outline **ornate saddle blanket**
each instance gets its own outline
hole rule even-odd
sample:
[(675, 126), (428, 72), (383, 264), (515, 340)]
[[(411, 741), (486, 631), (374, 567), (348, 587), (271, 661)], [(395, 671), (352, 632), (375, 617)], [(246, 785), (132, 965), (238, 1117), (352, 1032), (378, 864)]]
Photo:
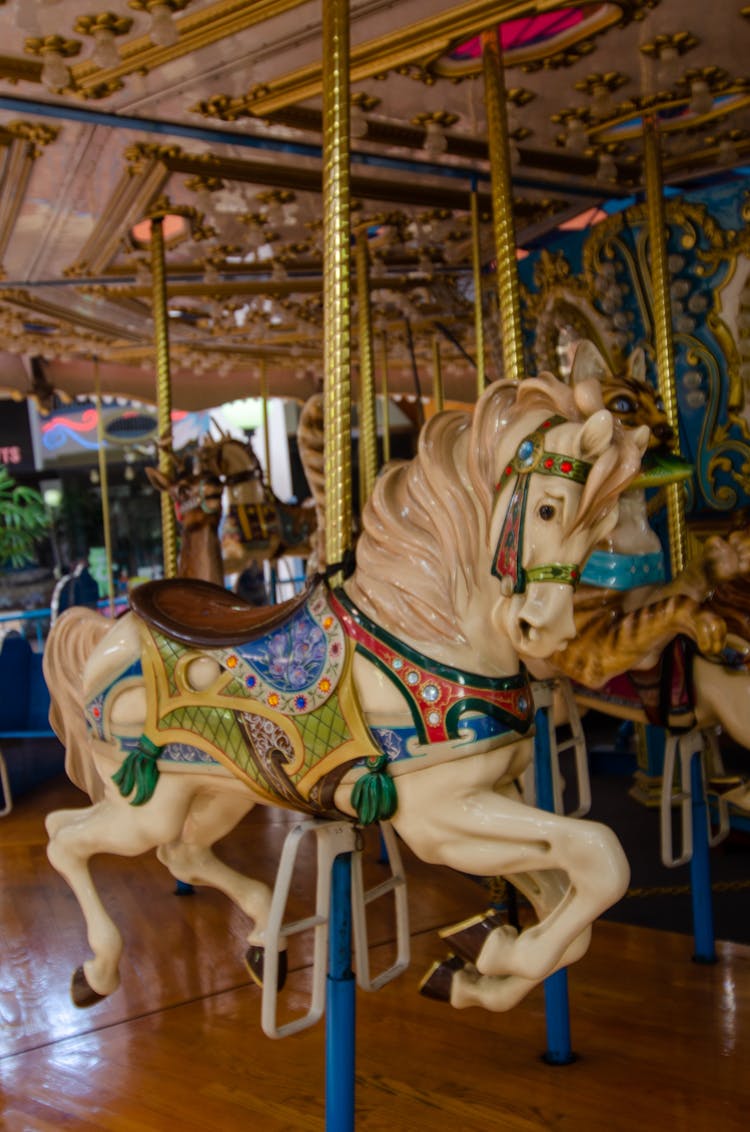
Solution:
[[(148, 800), (157, 782), (159, 762), (221, 764), (242, 780), (260, 800), (321, 816), (342, 817), (333, 804), (334, 792), (348, 770), (360, 764), (368, 773), (354, 785), (363, 805), (353, 797), (362, 822), (390, 815), (395, 807), (395, 787), (387, 772), (392, 761), (417, 766), (430, 745), (452, 739), (462, 740), (445, 758), (469, 754), (477, 741), (498, 740), (493, 746), (505, 745), (530, 732), (534, 707), (526, 673), (499, 679), (464, 673), (428, 660), (372, 623), (340, 592), (332, 594), (320, 578), (303, 593), (282, 606), (256, 610), (214, 585), (179, 580), (146, 584), (135, 592), (134, 606), (141, 615), (142, 658), (86, 706), (89, 724), (96, 737), (119, 744), (125, 760), (114, 780), (136, 805)], [(413, 720), (413, 728), (368, 728), (352, 677), (354, 651), (362, 652), (387, 672), (404, 697)], [(147, 719), (141, 734), (114, 733), (108, 724), (110, 698), (128, 679), (146, 683)]]

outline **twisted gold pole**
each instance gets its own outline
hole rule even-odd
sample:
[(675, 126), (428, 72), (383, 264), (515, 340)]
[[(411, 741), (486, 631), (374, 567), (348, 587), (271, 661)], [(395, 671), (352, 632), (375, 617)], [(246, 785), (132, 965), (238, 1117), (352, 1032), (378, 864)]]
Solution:
[(497, 29), (481, 32), (481, 37), (493, 208), (493, 220), (497, 265), (498, 295), (501, 321), (504, 374), (505, 379), (521, 380), (525, 373), (514, 224), (511, 173), (503, 66)]
[(444, 408), (444, 395), (441, 364), (440, 345), (437, 335), (433, 336), (433, 391), (434, 413), (442, 412)]
[[(668, 233), (664, 203), (658, 127), (653, 117), (645, 117), (644, 122), (644, 164), (653, 301), (654, 335), (659, 389), (668, 421), (673, 430), (679, 453), (679, 422), (672, 329), (667, 247)], [(671, 570), (673, 577), (685, 567), (687, 556), (687, 532), (684, 487), (676, 482), (667, 486), (667, 512)]]
[(475, 188), (471, 193), (472, 262), (473, 268), (474, 302), (475, 343), (477, 374), (477, 397), (481, 396), (484, 390), (486, 382), (484, 336), (483, 328), (482, 301), (481, 261), (480, 247), (478, 196)]
[(359, 419), (360, 441), (360, 498), (362, 504), (368, 500), (373, 490), (378, 469), (376, 404), (371, 309), (369, 287), (369, 255), (366, 232), (362, 231), (357, 234), (356, 249), (360, 378), (360, 408)]
[(385, 465), (390, 461), (391, 457), (390, 419), (389, 404), (388, 381), (388, 360), (387, 337), (384, 331), (381, 337), (381, 366), (382, 370), (381, 381), (383, 412), (383, 461)]
[[(323, 58), (323, 150), (324, 260), (323, 300), (324, 308), (324, 419), (325, 443), (326, 559), (329, 564), (340, 562), (351, 541), (352, 515), (351, 463), (350, 310), (349, 76), (349, 23), (348, 0), (325, 0), (322, 6)], [(333, 586), (341, 582), (340, 574), (331, 579)]]
[[(154, 323), (157, 381), (157, 415), (159, 439), (161, 443), (159, 450), (159, 470), (168, 478), (171, 471), (169, 451), (172, 447), (171, 396), (168, 326), (165, 269), (165, 251), (163, 231), (163, 216), (157, 215), (151, 218), (151, 238), (150, 242), (151, 260), (153, 317)], [(167, 492), (161, 492), (161, 517), (163, 549), (164, 576), (168, 578), (177, 576), (177, 539), (176, 520), (172, 502)]]
[(95, 397), (97, 416), (98, 461), (100, 485), (102, 500), (102, 514), (107, 574), (107, 592), (111, 618), (115, 617), (115, 600), (113, 574), (111, 528), (108, 486), (108, 473), (106, 456), (102, 407), (100, 373), (98, 356), (94, 356)]
[(267, 361), (264, 357), (261, 361), (260, 376), (260, 390), (262, 405), (262, 415), (264, 442), (264, 448), (266, 483), (268, 490), (272, 491), (271, 457), (269, 427), (268, 398)]

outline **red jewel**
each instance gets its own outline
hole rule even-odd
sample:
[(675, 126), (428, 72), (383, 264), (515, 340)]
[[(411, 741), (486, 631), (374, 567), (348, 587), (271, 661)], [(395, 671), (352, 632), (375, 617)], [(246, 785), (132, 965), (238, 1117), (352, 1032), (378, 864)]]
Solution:
[(505, 474), (507, 476), (511, 474), (513, 470), (511, 465), (510, 464), (506, 467), (504, 475)]
[(544, 421), (540, 427), (545, 430), (550, 428), (551, 424), (551, 422), (548, 418), (548, 420)]
[(554, 465), (554, 460), (552, 457), (548, 457), (544, 462), (544, 466), (548, 469), (552, 468)]
[(565, 474), (569, 474), (573, 469), (573, 464), (569, 461), (562, 461), (560, 465), (561, 471)]

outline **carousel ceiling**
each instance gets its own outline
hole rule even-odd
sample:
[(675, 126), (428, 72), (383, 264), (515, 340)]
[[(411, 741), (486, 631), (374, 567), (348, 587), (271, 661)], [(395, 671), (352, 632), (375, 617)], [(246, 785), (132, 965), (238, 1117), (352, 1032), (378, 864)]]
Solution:
[[(146, 218), (165, 210), (166, 272), (174, 405), (187, 410), (257, 393), (263, 361), (272, 393), (303, 398), (318, 386), (322, 370), (321, 3), (288, 0), (0, 0), (0, 387), (49, 399), (52, 387), (68, 395), (91, 392), (95, 357), (105, 393), (155, 398), (151, 265)], [(678, 187), (712, 176), (743, 177), (750, 162), (750, 6), (739, 0), (615, 0), (575, 5), (515, 0), (351, 0), (351, 221), (369, 245), (371, 302), (377, 340), (386, 345), (391, 389), (413, 390), (414, 367), (429, 376), (436, 337), (441, 342), (446, 395), (466, 398), (474, 387), (474, 323), (470, 194), (477, 192), (481, 255), (491, 287), (493, 255), (490, 183), (479, 32), (500, 22), (509, 112), (516, 240), (520, 249), (642, 190), (641, 118), (657, 111), (662, 125), (664, 178)]]

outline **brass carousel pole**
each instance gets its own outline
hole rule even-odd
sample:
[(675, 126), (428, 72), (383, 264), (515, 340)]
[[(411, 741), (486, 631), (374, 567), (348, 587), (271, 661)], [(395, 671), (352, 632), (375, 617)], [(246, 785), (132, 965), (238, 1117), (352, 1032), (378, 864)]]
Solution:
[(437, 413), (442, 412), (444, 408), (444, 396), (440, 349), (440, 343), (436, 333), (433, 338), (433, 390), (434, 412)]
[(499, 305), (501, 322), (504, 378), (520, 380), (525, 373), (513, 211), (510, 152), (508, 138), (504, 73), (497, 28), (481, 33), (486, 113), (490, 164)]
[[(171, 395), (170, 364), (165, 269), (165, 250), (163, 228), (164, 215), (157, 213), (151, 217), (151, 237), (150, 242), (157, 381), (157, 419), (160, 444), (158, 461), (159, 471), (168, 478), (171, 471), (170, 456), (165, 446), (172, 448)], [(177, 540), (176, 519), (172, 502), (168, 494), (161, 492), (161, 517), (163, 548), (164, 576), (169, 578), (177, 575)]]
[(477, 374), (477, 397), (481, 396), (484, 390), (486, 382), (485, 357), (482, 309), (481, 278), (481, 261), (479, 231), (479, 215), (477, 190), (473, 188), (470, 196), (471, 212), (472, 244), (472, 254), (474, 297), (475, 343)]
[[(654, 333), (659, 390), (663, 401), (667, 418), (677, 442), (675, 451), (679, 452), (679, 424), (672, 329), (667, 247), (668, 233), (664, 203), (658, 127), (655, 118), (649, 116), (644, 119), (644, 167), (653, 298)], [(671, 571), (673, 577), (685, 567), (687, 556), (687, 535), (685, 497), (682, 484), (674, 483), (667, 486), (667, 512)]]
[[(349, 164), (349, 25), (348, 0), (327, 0), (323, 5), (323, 107), (324, 307), (324, 396), (326, 532), (326, 557), (329, 564), (340, 563), (351, 543), (352, 517), (351, 461), (350, 316), (350, 209)], [(341, 573), (332, 579), (333, 586), (341, 581)]]
[(388, 380), (388, 361), (387, 336), (384, 330), (381, 337), (381, 381), (383, 412), (383, 463), (387, 464), (391, 458), (390, 418), (389, 405)]
[(262, 417), (264, 441), (265, 478), (268, 491), (272, 491), (271, 458), (269, 427), (268, 399), (267, 361), (264, 357), (261, 361), (260, 376), (260, 391), (262, 407)]
[[(498, 29), (482, 32), (483, 66), (492, 191), (493, 213), (504, 374), (506, 379), (521, 380), (525, 372), (514, 224), (510, 158), (504, 77)], [(542, 1057), (550, 1064), (566, 1064), (573, 1060), (570, 1031), (567, 973), (564, 968), (555, 972), (544, 981), (548, 1048)], [(554, 797), (551, 758), (551, 729), (554, 725), (547, 707), (541, 706), (535, 710), (534, 772), (538, 807), (545, 810), (554, 809)]]
[(371, 310), (369, 287), (369, 254), (366, 231), (360, 231), (357, 236), (356, 247), (360, 387), (360, 417), (359, 421), (360, 437), (360, 497), (363, 504), (372, 493), (378, 469), (377, 446), (377, 428)]
[(110, 512), (109, 507), (108, 474), (105, 447), (104, 428), (102, 412), (101, 385), (98, 356), (94, 356), (95, 397), (97, 416), (97, 433), (99, 478), (102, 497), (102, 516), (104, 533), (105, 555), (107, 571), (107, 593), (111, 618), (115, 617), (115, 599), (113, 573)]

